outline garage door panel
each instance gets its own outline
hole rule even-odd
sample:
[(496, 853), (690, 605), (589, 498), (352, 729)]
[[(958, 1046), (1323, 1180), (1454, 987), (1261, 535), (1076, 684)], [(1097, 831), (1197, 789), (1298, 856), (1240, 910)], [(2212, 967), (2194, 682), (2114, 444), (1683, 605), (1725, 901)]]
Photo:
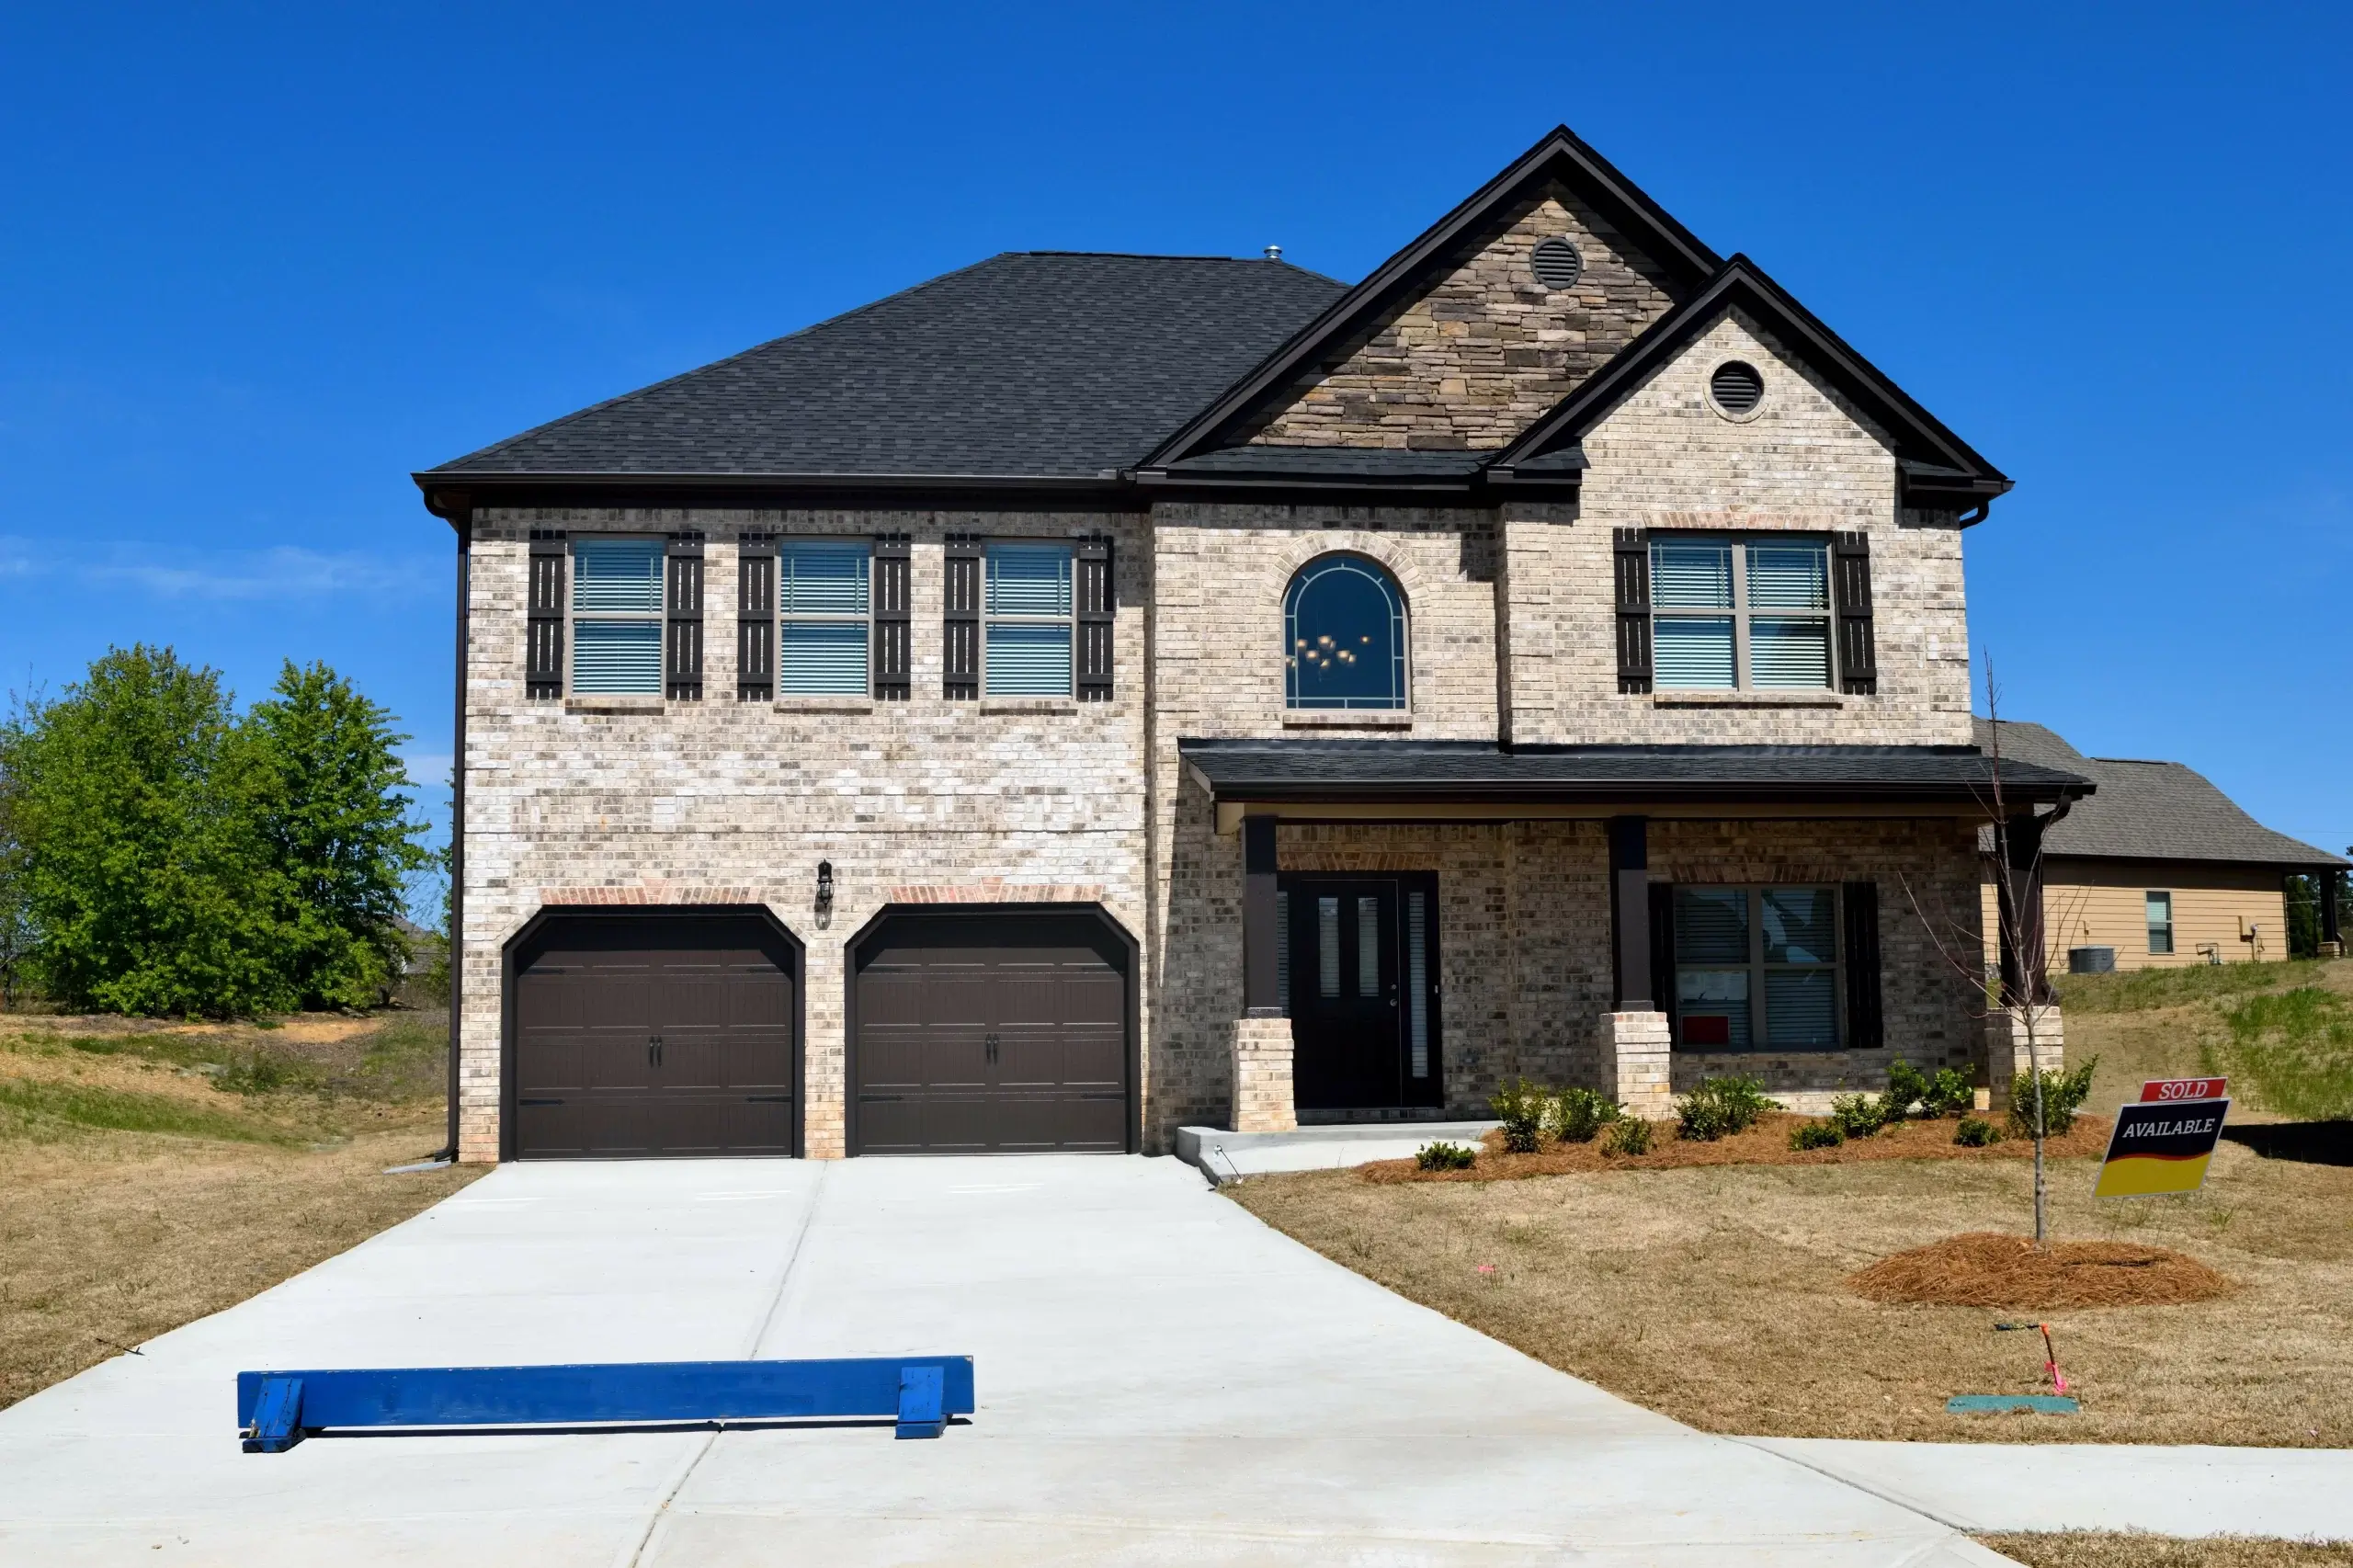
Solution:
[(856, 955), (858, 1015), (852, 1064), (856, 1149), (858, 1153), (1101, 1150), (1119, 1153), (1127, 1147), (1129, 1050), (1124, 950), (1089, 916), (1007, 913), (979, 916), (910, 915), (887, 921)]
[(798, 1003), (790, 948), (758, 918), (650, 912), (626, 916), (554, 916), (517, 956), (515, 1052), (516, 1150), (520, 1157), (620, 1157), (790, 1153), (797, 1118), (793, 1046)]

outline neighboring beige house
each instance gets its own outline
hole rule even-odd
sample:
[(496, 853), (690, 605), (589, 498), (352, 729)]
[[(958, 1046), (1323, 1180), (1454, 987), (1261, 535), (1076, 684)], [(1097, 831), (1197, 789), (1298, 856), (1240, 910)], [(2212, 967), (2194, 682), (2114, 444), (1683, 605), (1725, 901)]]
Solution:
[[(2005, 721), (1999, 725), (2001, 756), (2090, 778), (2098, 788), (2044, 832), (2043, 897), (2050, 966), (2063, 969), (2074, 949), (2109, 948), (2117, 970), (2287, 958), (2284, 881), (2290, 875), (2320, 875), (2325, 888), (2348, 861), (2261, 825), (2202, 776), (2180, 763), (2086, 756), (2042, 725)], [(1984, 889), (1983, 916), (1989, 963), (1995, 961), (1995, 887), (1990, 875)], [(2323, 907), (2323, 939), (2339, 941), (2335, 907)], [(1975, 732), (1981, 748), (1994, 749), (1994, 725), (1979, 718)]]
[[(1704, 1074), (1741, 1070), (1799, 1097), (1883, 1083), (1892, 1058), (1985, 1072), (1973, 987), (1944, 963), (1915, 903), (1963, 927), (1978, 909), (1977, 841), (1996, 771), (1972, 742), (1961, 537), (2011, 482), (1743, 256), (1717, 255), (1567, 130), (1556, 130), (1353, 288), (1276, 259), (1008, 253), (415, 475), (458, 538), (460, 669), (453, 1142), (464, 1157), (1166, 1149), (1185, 1123), (1245, 1128), (1476, 1112), (1507, 1075), (1592, 1085), (1654, 1116)], [(2092, 788), (2071, 771), (2013, 761), (2000, 771), (2013, 810), (2047, 810)]]

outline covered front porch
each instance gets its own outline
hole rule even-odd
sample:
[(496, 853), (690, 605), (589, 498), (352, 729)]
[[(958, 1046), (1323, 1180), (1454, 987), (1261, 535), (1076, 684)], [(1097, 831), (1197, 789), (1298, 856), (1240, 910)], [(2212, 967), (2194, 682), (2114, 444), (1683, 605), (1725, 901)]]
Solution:
[(1991, 760), (1964, 747), (1501, 747), (1486, 744), (1315, 740), (1183, 742), (1188, 790), (1213, 836), (1205, 854), (1239, 871), (1240, 994), (1225, 1025), (1231, 1074), (1226, 1127), (1272, 1132), (1303, 1125), (1484, 1118), (1494, 1088), (1513, 1077), (1597, 1089), (1644, 1117), (1670, 1116), (1675, 1095), (1710, 1074), (1742, 1073), (1798, 1109), (1820, 1109), (1835, 1093), (1883, 1086), (1893, 1060), (2007, 1078), (1987, 1062), (1982, 985), (1952, 957), (1977, 953), (1978, 831), (1995, 806), (2029, 817), (2088, 788), (2073, 776), (2005, 761), (1997, 797)]

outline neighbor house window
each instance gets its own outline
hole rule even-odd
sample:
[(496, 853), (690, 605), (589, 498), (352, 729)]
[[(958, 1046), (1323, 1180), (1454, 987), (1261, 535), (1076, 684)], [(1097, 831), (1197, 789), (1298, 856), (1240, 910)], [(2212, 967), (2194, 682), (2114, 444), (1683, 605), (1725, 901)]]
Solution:
[(1673, 892), (1676, 1001), (1679, 1044), (1697, 1050), (1830, 1049), (1838, 1045), (1837, 893), (1834, 887), (1677, 887)]
[(2148, 951), (2152, 954), (2170, 955), (2175, 951), (2171, 895), (2169, 892), (2150, 891), (2145, 893)]
[(983, 638), (985, 696), (1072, 696), (1073, 690), (1074, 548), (1070, 545), (1043, 543), (990, 543), (984, 552)]
[(1407, 642), (1404, 597), (1392, 577), (1372, 561), (1351, 555), (1332, 555), (1311, 562), (1295, 575), (1285, 597), (1286, 706), (1294, 709), (1400, 710), (1407, 707)]
[(658, 539), (575, 539), (572, 545), (573, 579), (570, 609), (572, 648), (570, 690), (582, 695), (637, 695), (659, 698), (663, 693), (664, 582), (665, 543)]
[(1823, 541), (1780, 539), (1745, 540), (1654, 537), (1651, 546), (1651, 585), (1655, 685), (1658, 689), (1829, 689), (1833, 681), (1828, 544)]
[(785, 696), (865, 696), (870, 689), (870, 546), (863, 541), (787, 540), (778, 544), (779, 689)]

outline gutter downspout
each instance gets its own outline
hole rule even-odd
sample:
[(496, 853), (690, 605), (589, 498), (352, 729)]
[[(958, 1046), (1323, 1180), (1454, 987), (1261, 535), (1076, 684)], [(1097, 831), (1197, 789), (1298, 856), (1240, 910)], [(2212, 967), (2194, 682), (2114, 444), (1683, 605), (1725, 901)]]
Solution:
[(435, 1158), (455, 1165), (459, 1157), (461, 1023), (463, 993), (462, 937), (464, 926), (466, 725), (470, 642), (471, 550), (472, 510), (463, 493), (428, 494), (427, 506), (450, 523), (456, 535), (453, 728), (450, 878), (448, 942), (449, 976), (446, 1146)]

